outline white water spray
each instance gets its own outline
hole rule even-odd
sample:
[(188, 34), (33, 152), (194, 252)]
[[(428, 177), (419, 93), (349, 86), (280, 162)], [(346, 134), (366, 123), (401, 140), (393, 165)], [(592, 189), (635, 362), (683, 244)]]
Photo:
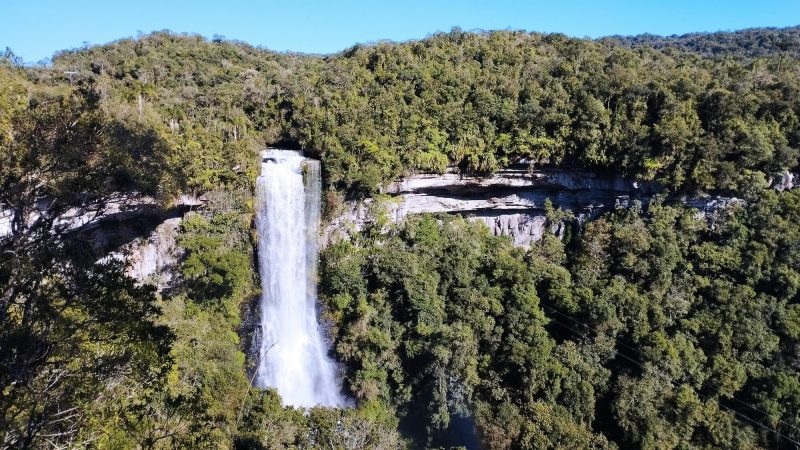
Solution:
[(317, 242), (320, 217), (320, 162), (304, 158), (300, 152), (284, 150), (268, 150), (263, 153), (262, 173), (257, 182), (257, 226), (259, 237), (259, 266), (262, 286), (261, 309), (260, 363), (257, 369), (256, 384), (261, 387), (275, 387), (286, 404), (300, 407), (323, 406), (346, 406), (337, 380), (335, 363), (329, 358), (316, 313), (316, 273), (318, 253)]

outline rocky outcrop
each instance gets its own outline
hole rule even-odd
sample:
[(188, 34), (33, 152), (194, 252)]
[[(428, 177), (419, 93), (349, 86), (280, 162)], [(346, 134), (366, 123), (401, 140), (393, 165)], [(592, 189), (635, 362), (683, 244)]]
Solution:
[(13, 211), (9, 210), (0, 210), (0, 239), (4, 236), (10, 235), (12, 232), (12, 224), (14, 217)]
[[(550, 201), (553, 207), (571, 211), (580, 220), (585, 220), (614, 205), (640, 198), (647, 198), (661, 189), (656, 185), (637, 183), (615, 176), (577, 170), (544, 170), (532, 172), (522, 169), (501, 171), (490, 177), (472, 177), (449, 173), (440, 175), (422, 174), (408, 177), (387, 187), (386, 192), (392, 199), (382, 205), (391, 221), (398, 222), (410, 214), (429, 213), (446, 213), (462, 215), (469, 220), (482, 222), (496, 235), (507, 235), (519, 246), (526, 246), (542, 237), (546, 224), (546, 201)], [(347, 235), (349, 230), (359, 230), (372, 219), (370, 212), (375, 203), (372, 198), (361, 202), (347, 204), (343, 214), (333, 219), (323, 231), (323, 245)]]
[(795, 187), (795, 183), (796, 175), (788, 171), (783, 171), (773, 178), (770, 183), (776, 190), (781, 191), (792, 189)]
[[(94, 260), (106, 258), (125, 259), (128, 263), (128, 274), (137, 279), (153, 283), (160, 289), (169, 286), (174, 277), (174, 269), (180, 257), (180, 252), (177, 243), (178, 230), (183, 216), (194, 208), (202, 205), (206, 199), (185, 195), (175, 198), (169, 207), (164, 207), (150, 197), (121, 195), (103, 204), (102, 209), (72, 209), (56, 219), (54, 226), (71, 245), (70, 251)], [(13, 210), (0, 211), (0, 238), (11, 233), (11, 224), (14, 218)], [(47, 210), (43, 204), (42, 213)]]
[[(391, 197), (380, 206), (391, 221), (398, 222), (410, 214), (429, 213), (459, 214), (469, 220), (482, 222), (496, 235), (510, 236), (515, 245), (524, 247), (541, 238), (547, 225), (545, 203), (549, 200), (553, 207), (568, 211), (580, 222), (591, 219), (616, 206), (626, 207), (636, 201), (646, 202), (655, 195), (665, 191), (658, 184), (638, 182), (617, 176), (581, 170), (558, 169), (530, 171), (523, 169), (501, 171), (490, 177), (473, 177), (450, 173), (440, 175), (424, 174), (410, 176), (388, 186), (384, 192)], [(323, 231), (322, 246), (362, 229), (371, 220), (376, 204), (374, 198), (346, 204), (342, 213), (330, 220)], [(679, 202), (697, 209), (699, 214), (710, 218), (719, 210), (743, 201), (735, 198), (709, 196), (690, 198), (671, 198), (670, 201)], [(779, 190), (793, 188), (793, 175), (786, 173), (774, 187)], [(561, 232), (561, 224), (553, 224), (553, 233)]]
[[(127, 220), (132, 220), (145, 216), (172, 214), (176, 211), (184, 211), (204, 204), (206, 198), (187, 195), (181, 195), (174, 198), (169, 207), (163, 207), (155, 198), (127, 193), (120, 193), (94, 205), (83, 207), (74, 207), (67, 210), (53, 220), (53, 229), (60, 233), (84, 232), (104, 225), (110, 222), (119, 222)], [(11, 234), (15, 213), (14, 209), (2, 209), (0, 213), (0, 238)], [(52, 201), (45, 199), (39, 202), (34, 212), (26, 219), (30, 224), (46, 213)]]
[(88, 243), (95, 255), (127, 260), (128, 265), (128, 274), (139, 281), (151, 283), (160, 290), (170, 286), (175, 277), (175, 272), (181, 253), (177, 240), (180, 226), (183, 216), (194, 208), (203, 204), (204, 200), (192, 197), (182, 196), (177, 199), (170, 208), (149, 207), (143, 206), (137, 214), (131, 214), (130, 207), (123, 213), (106, 215), (73, 231)]
[(159, 289), (169, 287), (174, 279), (174, 275), (181, 253), (177, 240), (180, 225), (182, 217), (173, 217), (165, 220), (159, 224), (155, 228), (149, 235), (137, 238), (112, 254), (115, 257), (128, 259), (128, 274), (139, 281), (151, 283)]

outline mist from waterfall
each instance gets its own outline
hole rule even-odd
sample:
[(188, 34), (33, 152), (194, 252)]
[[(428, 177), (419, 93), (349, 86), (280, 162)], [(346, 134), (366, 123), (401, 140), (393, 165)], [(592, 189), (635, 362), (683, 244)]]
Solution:
[(286, 150), (268, 150), (262, 153), (263, 160), (261, 176), (257, 179), (257, 227), (259, 238), (259, 250), (258, 255), (262, 289), (260, 304), (261, 317), (259, 338), (260, 360), (256, 375), (256, 386), (276, 388), (285, 404), (301, 407), (324, 406), (345, 406), (346, 402), (337, 379), (335, 363), (329, 358), (316, 312), (316, 286), (320, 213), (320, 162), (302, 157), (302, 153)]

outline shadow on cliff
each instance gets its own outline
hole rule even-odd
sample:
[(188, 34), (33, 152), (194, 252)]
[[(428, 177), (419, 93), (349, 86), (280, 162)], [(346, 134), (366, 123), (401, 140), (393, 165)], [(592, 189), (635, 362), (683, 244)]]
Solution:
[(139, 239), (145, 238), (151, 235), (161, 223), (168, 219), (181, 217), (192, 208), (187, 205), (179, 205), (171, 208), (163, 209), (154, 205), (136, 205), (123, 211), (103, 216), (97, 220), (71, 230), (65, 234), (65, 246), (74, 258), (84, 261), (93, 261), (115, 252), (121, 252), (125, 246)]

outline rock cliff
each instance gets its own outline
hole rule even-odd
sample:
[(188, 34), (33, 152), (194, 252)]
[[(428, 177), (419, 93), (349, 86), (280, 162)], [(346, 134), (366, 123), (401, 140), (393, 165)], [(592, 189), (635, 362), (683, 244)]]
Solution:
[[(469, 220), (485, 223), (493, 234), (510, 236), (515, 245), (525, 247), (542, 237), (546, 226), (545, 202), (549, 199), (553, 207), (570, 212), (581, 222), (591, 219), (616, 206), (626, 207), (635, 201), (646, 202), (655, 195), (664, 191), (657, 183), (643, 183), (613, 175), (580, 170), (559, 169), (530, 171), (522, 169), (509, 169), (484, 178), (459, 175), (455, 173), (414, 175), (389, 185), (385, 191), (391, 198), (381, 205), (391, 221), (398, 222), (410, 214), (429, 213), (448, 213), (461, 215)], [(322, 232), (322, 246), (347, 236), (351, 230), (359, 230), (372, 220), (372, 208), (375, 204), (374, 198), (358, 202), (347, 202), (341, 213), (331, 219)], [(688, 198), (669, 198), (670, 202), (678, 202), (697, 209), (698, 213), (710, 218), (717, 211), (734, 203), (742, 203), (740, 199), (717, 196)], [(776, 177), (772, 187), (778, 190), (793, 189), (793, 175), (787, 172)], [(553, 232), (561, 233), (560, 224), (553, 224)]]
[[(549, 199), (553, 207), (568, 211), (580, 222), (595, 218), (605, 211), (618, 206), (626, 207), (635, 201), (645, 202), (663, 190), (658, 184), (637, 182), (617, 176), (581, 170), (560, 169), (529, 171), (522, 169), (508, 169), (489, 177), (462, 176), (456, 173), (411, 175), (387, 186), (385, 190), (389, 200), (366, 199), (358, 202), (346, 202), (341, 211), (327, 221), (322, 231), (321, 242), (323, 246), (361, 229), (373, 220), (374, 206), (379, 205), (390, 221), (397, 222), (412, 214), (429, 213), (459, 214), (469, 220), (483, 222), (493, 234), (509, 236), (517, 246), (526, 247), (541, 238), (547, 226), (545, 202)], [(69, 233), (87, 243), (86, 250), (97, 257), (128, 258), (130, 275), (142, 281), (152, 282), (160, 288), (168, 287), (174, 276), (174, 269), (180, 257), (177, 237), (182, 215), (205, 202), (203, 198), (181, 196), (174, 200), (171, 207), (163, 208), (150, 198), (126, 198), (110, 202), (102, 212), (71, 211), (57, 222)], [(709, 218), (733, 204), (743, 204), (741, 199), (717, 196), (670, 198), (669, 202), (678, 202), (697, 209), (699, 215)], [(784, 172), (773, 176), (771, 186), (779, 191), (795, 188), (795, 174)], [(0, 238), (10, 234), (13, 211), (3, 209), (0, 213)], [(553, 224), (551, 231), (560, 235), (564, 224)]]
[[(160, 288), (167, 287), (173, 278), (174, 268), (180, 256), (177, 240), (178, 230), (183, 215), (193, 208), (204, 204), (204, 199), (185, 195), (175, 198), (169, 207), (163, 207), (153, 198), (120, 194), (119, 197), (104, 203), (101, 209), (71, 209), (54, 221), (54, 232), (62, 233), (65, 238), (82, 244), (77, 249), (87, 257), (96, 259), (109, 258), (127, 259), (129, 265), (128, 273), (138, 280), (151, 282)], [(0, 239), (11, 234), (14, 215), (13, 210), (1, 210), (0, 215)], [(46, 214), (46, 207), (42, 206), (41, 211), (33, 214), (30, 220), (34, 220), (40, 214)]]

